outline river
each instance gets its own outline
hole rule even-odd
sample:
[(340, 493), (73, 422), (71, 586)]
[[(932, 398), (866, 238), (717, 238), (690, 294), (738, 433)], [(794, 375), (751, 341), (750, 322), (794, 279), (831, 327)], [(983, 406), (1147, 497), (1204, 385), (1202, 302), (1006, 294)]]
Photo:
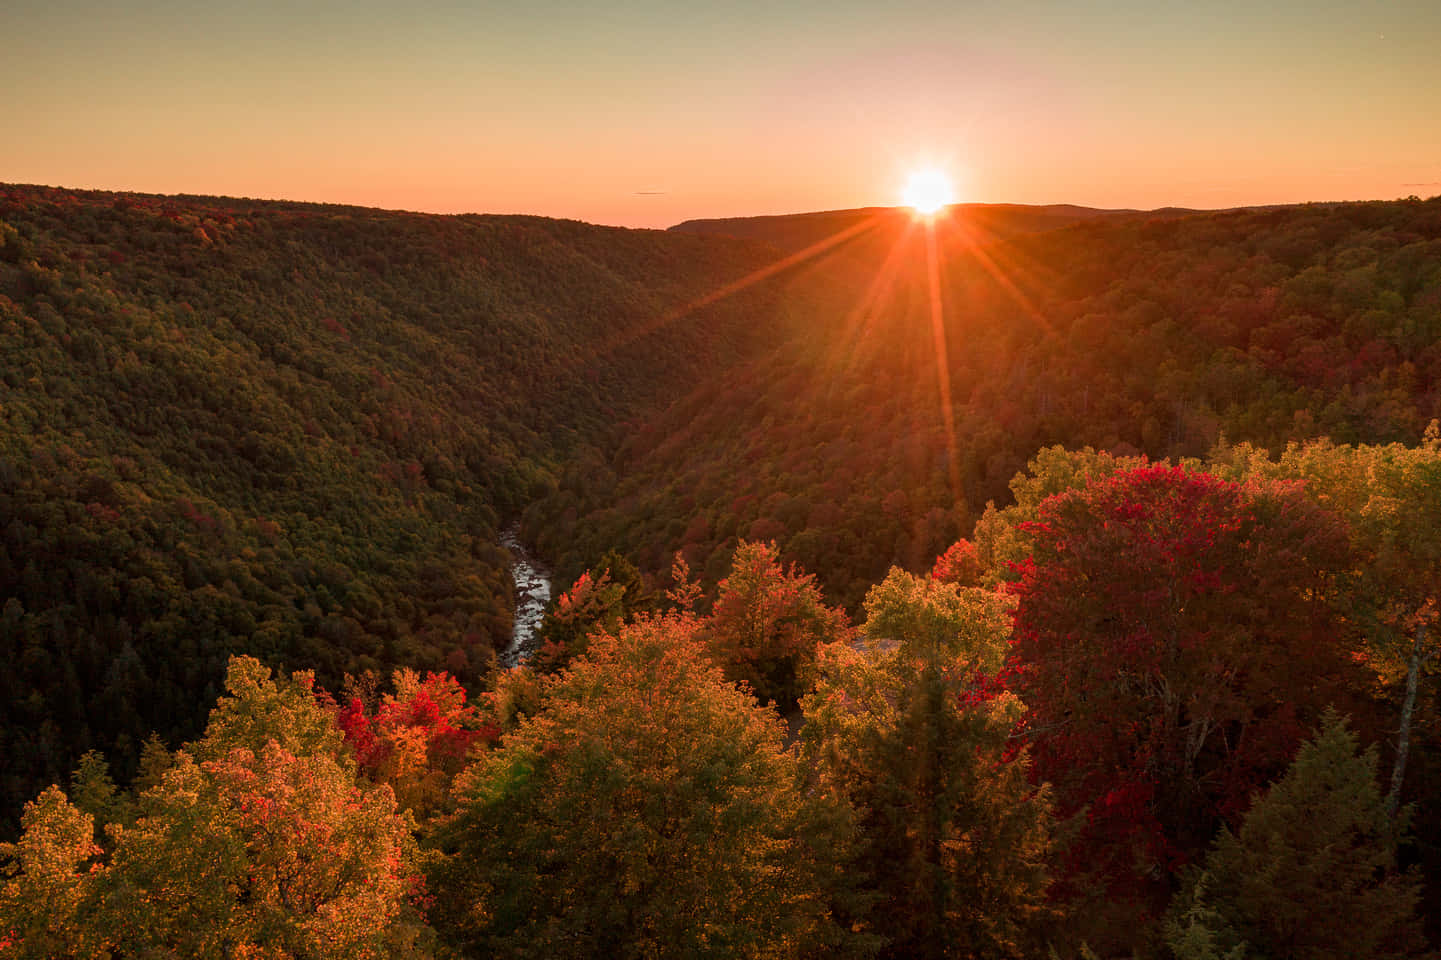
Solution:
[(511, 571), (515, 586), (515, 606), (512, 639), (509, 645), (498, 657), (500, 665), (507, 668), (523, 664), (534, 653), (534, 638), (551, 598), (551, 573), (544, 565), (529, 555), (519, 541), (519, 524), (514, 524), (501, 533), (500, 542), (511, 554)]

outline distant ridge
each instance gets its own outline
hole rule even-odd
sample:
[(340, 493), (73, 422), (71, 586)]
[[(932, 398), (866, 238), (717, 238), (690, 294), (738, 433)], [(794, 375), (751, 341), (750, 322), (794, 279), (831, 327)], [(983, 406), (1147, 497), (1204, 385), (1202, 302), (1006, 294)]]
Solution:
[[(899, 223), (913, 216), (908, 207), (866, 207), (854, 209), (764, 216), (688, 220), (669, 228), (672, 232), (720, 235), (764, 242), (784, 251), (803, 249), (871, 217), (879, 217)], [(1175, 207), (1147, 211), (1131, 209), (1099, 209), (1070, 204), (1043, 205), (967, 203), (948, 207), (951, 216), (998, 236), (1010, 236), (1042, 232), (1097, 220), (1172, 219), (1213, 212)]]

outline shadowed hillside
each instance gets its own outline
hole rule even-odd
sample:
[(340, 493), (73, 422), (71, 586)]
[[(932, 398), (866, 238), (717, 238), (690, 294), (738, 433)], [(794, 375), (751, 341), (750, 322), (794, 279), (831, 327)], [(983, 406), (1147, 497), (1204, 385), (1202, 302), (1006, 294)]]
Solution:
[(710, 584), (724, 574), (739, 539), (769, 540), (817, 574), (829, 595), (853, 608), (892, 563), (920, 570), (970, 526), (1036, 449), (1056, 442), (1162, 456), (1204, 453), (1221, 436), (1275, 447), (1301, 437), (1414, 442), (1438, 407), (1441, 202), (1332, 205), (1161, 219), (1060, 208), (979, 208), (927, 228), (904, 212), (885, 209), (744, 221), (805, 228), (755, 241), (677, 231), (631, 231), (525, 217), (440, 217), (332, 206), (0, 188), (0, 517), (0, 652), (15, 668), (3, 676), (7, 809), (68, 770), (83, 749), (105, 748), (125, 777), (152, 729), (172, 743), (195, 732), (229, 654), (254, 653), (277, 665), (313, 667), (330, 687), (352, 674), (406, 665), (477, 680), (510, 629), (511, 595), (497, 529), (526, 510), (526, 534), (567, 580), (613, 548), (656, 575), (679, 549)]
[(404, 665), (476, 679), (510, 631), (511, 585), (496, 530), (541, 491), (569, 450), (764, 343), (770, 328), (752, 320), (775, 311), (763, 287), (689, 313), (684, 306), (764, 263), (769, 255), (743, 242), (521, 217), (440, 217), (321, 205), (95, 193), (0, 185), (0, 656), (9, 666), (0, 679), (0, 802), (8, 815), (45, 783), (65, 777), (83, 749), (104, 748), (124, 776), (151, 730), (172, 743), (197, 731), (231, 653), (253, 653), (278, 666), (314, 668), (333, 687), (347, 674)]

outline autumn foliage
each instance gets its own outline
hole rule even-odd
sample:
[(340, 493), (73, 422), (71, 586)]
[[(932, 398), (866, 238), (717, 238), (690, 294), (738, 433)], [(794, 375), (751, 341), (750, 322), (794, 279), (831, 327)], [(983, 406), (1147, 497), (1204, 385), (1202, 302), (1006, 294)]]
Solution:
[[(1441, 199), (1208, 213), (1001, 209), (937, 224), (938, 277), (910, 218), (863, 212), (640, 232), (524, 217), (429, 216), (316, 205), (120, 195), (0, 185), (0, 842), (0, 947), (0, 958), (358, 958), (448, 956), (1060, 957), (1177, 956), (1404, 956), (1423, 949), (1414, 906), (1441, 932), (1441, 709), (1437, 702), (1441, 529), (1441, 409)], [(522, 540), (566, 583), (524, 665), (500, 670), (493, 655), (512, 638), (513, 583), (498, 532), (519, 520)], [(872, 216), (874, 227), (778, 273), (775, 255)], [(1328, 721), (1314, 746), (1296, 751), (1330, 705), (1351, 716), (1356, 744)]]
[(25, 833), (18, 845), (0, 847), (6, 866), (0, 882), (0, 921), (13, 937), (5, 956), (33, 958), (126, 956), (381, 958), (426, 956), (434, 939), (420, 918), (426, 892), (417, 867), (413, 819), (398, 809), (391, 788), (359, 781), (328, 710), (316, 699), (309, 675), (272, 679), (269, 670), (249, 658), (231, 662), (228, 696), (217, 705), (204, 737), (171, 756), (157, 783), (139, 795), (133, 822), (104, 825), (109, 849), (97, 843), (95, 820), (53, 787), (25, 809)]
[(826, 605), (813, 576), (781, 563), (774, 544), (740, 541), (728, 575), (720, 584), (713, 610), (702, 631), (717, 659), (725, 666), (730, 677), (747, 683), (762, 701), (775, 703), (783, 709), (793, 708), (807, 684), (818, 645), (844, 638), (849, 628), (844, 612)]
[(1073, 869), (1100, 875), (1114, 896), (1147, 900), (1166, 889), (1155, 882), (1204, 848), (1219, 825), (1244, 813), (1252, 793), (1282, 771), (1306, 730), (1342, 692), (1353, 668), (1345, 644), (1349, 629), (1334, 605), (1349, 556), (1345, 530), (1333, 517), (1310, 503), (1296, 486), (1236, 484), (1180, 468), (1153, 466), (1122, 472), (1044, 501), (1037, 521), (1027, 528), (1035, 549), (1019, 570), (1011, 669), (1015, 687), (1030, 708), (1027, 722), (1039, 776), (1054, 785), (1062, 814), (1084, 815), (1083, 841), (1073, 855)]
[(437, 864), (434, 876), (440, 920), (476, 955), (542, 955), (554, 957), (784, 957), (818, 949), (840, 933), (829, 929), (814, 873), (818, 868), (798, 833), (805, 808), (794, 757), (783, 749), (778, 718), (724, 680), (695, 637), (696, 624), (686, 617), (644, 618), (612, 635), (595, 634), (587, 657), (575, 663), (551, 684), (544, 709), (459, 779), (460, 811), (442, 830), (441, 843), (456, 854)]
[(473, 745), (491, 745), (499, 739), (500, 729), (468, 701), (466, 691), (452, 675), (430, 672), (422, 681), (414, 671), (400, 670), (393, 676), (394, 693), (386, 693), (372, 717), (358, 697), (336, 713), (336, 724), (344, 734), (346, 743), (353, 749), (361, 771), (372, 780), (390, 784), (402, 806), (422, 816), (435, 813), (444, 802), (450, 779), (462, 768)]

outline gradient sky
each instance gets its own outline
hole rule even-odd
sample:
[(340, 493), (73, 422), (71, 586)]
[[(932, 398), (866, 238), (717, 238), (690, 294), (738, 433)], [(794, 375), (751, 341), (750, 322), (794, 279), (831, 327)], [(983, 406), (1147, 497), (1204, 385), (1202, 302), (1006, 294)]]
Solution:
[(230, 0), (226, 2), (4, 0), (0, 5), (0, 181), (92, 188), (296, 199), (441, 212), (521, 212), (636, 226), (664, 226), (692, 217), (752, 215), (896, 203), (910, 169), (933, 164), (951, 172), (959, 200), (1152, 208), (1428, 196), (1441, 191), (1441, 2), (1024, 2), (667, 2), (652, 0), (599, 4), (528, 0), (506, 3)]

